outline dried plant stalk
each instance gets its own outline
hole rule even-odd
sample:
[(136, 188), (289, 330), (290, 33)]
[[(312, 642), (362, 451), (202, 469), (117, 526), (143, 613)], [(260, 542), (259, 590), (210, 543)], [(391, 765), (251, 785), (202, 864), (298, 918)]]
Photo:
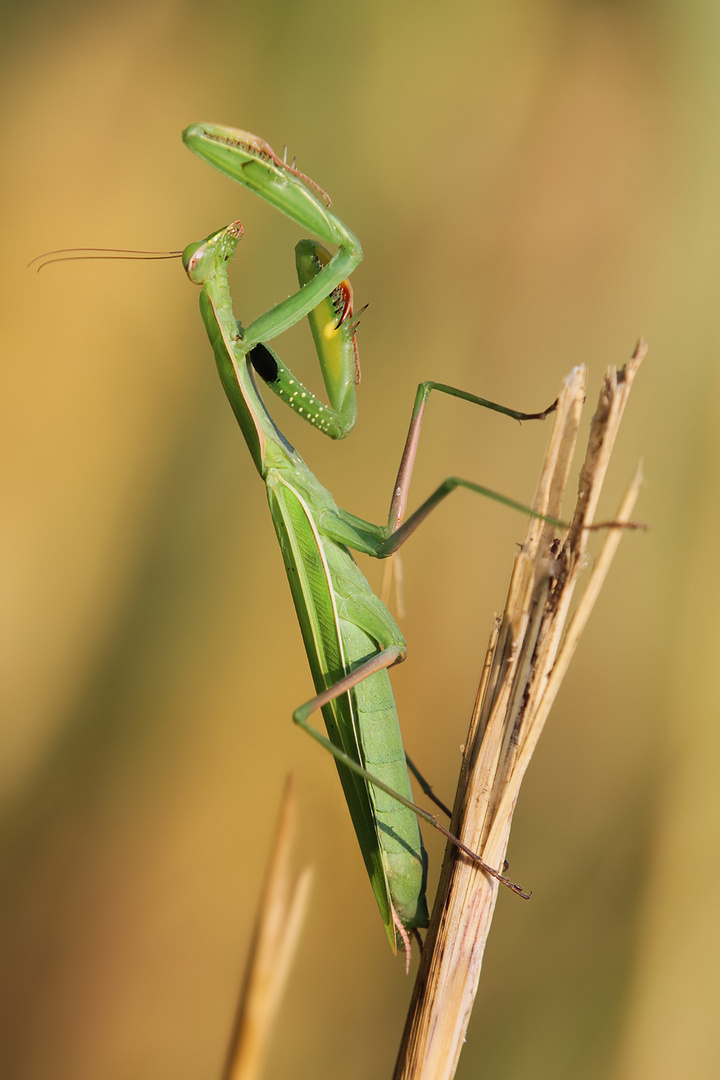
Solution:
[[(631, 361), (622, 370), (610, 369), (605, 377), (580, 478), (578, 499), (570, 530), (561, 543), (553, 526), (534, 518), (530, 521), (523, 547), (516, 557), (504, 615), (495, 621), (465, 751), (450, 829), (492, 866), (503, 867), (512, 817), (523, 777), (555, 697), (624, 530), (611, 528), (588, 585), (567, 629), (570, 602), (585, 561), (588, 536), (623, 411), (637, 371), (648, 349), (640, 340)], [(485, 944), (500, 886), (448, 844), (433, 912), (395, 1071), (395, 1080), (449, 1080), (454, 1076), (477, 989)], [(558, 518), (574, 452), (585, 389), (585, 370), (578, 367), (566, 379), (559, 398), (554, 427), (534, 506), (541, 514)], [(638, 470), (615, 520), (628, 523), (642, 481)]]
[(271, 1031), (287, 980), (307, 908), (312, 871), (307, 867), (294, 879), (290, 869), (292, 848), (295, 832), (297, 809), (294, 777), (290, 775), (286, 781), (266, 878), (260, 898), (250, 954), (223, 1075), (223, 1080), (260, 1080), (268, 1049)]

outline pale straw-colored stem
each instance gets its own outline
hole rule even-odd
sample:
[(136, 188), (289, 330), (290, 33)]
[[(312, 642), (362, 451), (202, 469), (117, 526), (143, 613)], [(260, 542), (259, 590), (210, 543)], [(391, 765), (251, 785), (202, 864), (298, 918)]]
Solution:
[(294, 778), (290, 775), (286, 782), (267, 873), (259, 903), (249, 958), (222, 1080), (257, 1080), (261, 1077), (270, 1042), (271, 1033), (285, 987), (307, 909), (312, 871), (306, 867), (296, 878), (291, 871), (291, 857), (296, 824), (297, 806)]
[[(578, 500), (571, 527), (563, 540), (549, 524), (532, 518), (515, 562), (503, 617), (495, 620), (464, 755), (451, 829), (489, 864), (502, 870), (513, 813), (522, 779), (580, 635), (592, 609), (624, 530), (611, 527), (588, 586), (568, 627), (569, 606), (585, 561), (589, 531), (631, 384), (648, 348), (641, 340), (626, 367), (606, 373), (580, 479)], [(395, 1080), (450, 1080), (455, 1074), (477, 988), (486, 940), (500, 886), (449, 844), (395, 1071)], [(581, 367), (570, 373), (563, 386), (534, 507), (541, 513), (558, 518), (576, 441), (585, 388), (585, 372)], [(614, 522), (629, 522), (642, 479), (638, 470)]]

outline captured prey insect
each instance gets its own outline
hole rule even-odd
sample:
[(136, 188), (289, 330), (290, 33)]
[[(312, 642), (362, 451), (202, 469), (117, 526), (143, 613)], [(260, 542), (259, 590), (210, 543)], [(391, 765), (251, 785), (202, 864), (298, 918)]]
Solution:
[[(201, 286), (200, 307), (222, 382), (257, 469), (265, 483), (271, 514), (279, 542), (317, 695), (294, 712), (294, 720), (334, 756), (367, 871), (393, 950), (400, 938), (409, 954), (409, 931), (429, 925), (425, 889), (427, 860), (419, 830), (418, 816), (441, 830), (486, 872), (524, 897), (522, 890), (464, 846), (430, 814), (414, 804), (388, 668), (406, 658), (406, 646), (399, 627), (358, 568), (349, 549), (382, 559), (394, 553), (443, 498), (461, 486), (526, 512), (528, 508), (468, 481), (450, 477), (411, 515), (403, 521), (424, 410), (432, 390), (460, 398), (520, 420), (544, 418), (555, 406), (534, 415), (515, 411), (443, 384), (425, 381), (419, 385), (386, 526), (370, 523), (340, 508), (271, 419), (260, 394), (255, 376), (312, 426), (334, 439), (347, 437), (356, 421), (355, 385), (359, 377), (352, 290), (347, 278), (363, 257), (359, 241), (330, 209), (324, 191), (293, 167), (278, 157), (264, 141), (244, 131), (198, 123), (185, 130), (182, 138), (194, 153), (255, 193), (336, 250), (332, 255), (316, 240), (300, 240), (295, 251), (300, 289), (243, 328), (234, 316), (226, 269), (243, 232), (239, 221), (184, 249), (182, 261), (191, 280)], [(309, 318), (329, 405), (303, 386), (267, 344), (305, 316)], [(314, 729), (308, 719), (318, 709), (322, 710), (328, 738)]]

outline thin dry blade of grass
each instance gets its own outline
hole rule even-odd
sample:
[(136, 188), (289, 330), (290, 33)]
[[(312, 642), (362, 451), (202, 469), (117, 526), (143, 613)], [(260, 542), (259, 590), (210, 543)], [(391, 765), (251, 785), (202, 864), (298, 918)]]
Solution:
[(287, 980), (307, 908), (312, 872), (307, 867), (294, 878), (291, 871), (291, 857), (297, 817), (297, 803), (294, 778), (290, 775), (286, 781), (268, 868), (259, 903), (250, 953), (222, 1080), (257, 1080), (261, 1077), (268, 1049), (273, 1025)]
[[(573, 520), (564, 540), (559, 540), (553, 525), (531, 518), (523, 546), (515, 560), (505, 611), (494, 623), (465, 751), (450, 830), (493, 867), (502, 868), (521, 782), (573, 653), (625, 529), (611, 527), (584, 594), (568, 626), (569, 607), (585, 562), (589, 531), (629, 392), (648, 347), (641, 340), (626, 367), (607, 371), (593, 420)], [(396, 1066), (395, 1080), (450, 1080), (455, 1074), (480, 977), (483, 956), (499, 885), (448, 844), (437, 895)], [(575, 448), (585, 391), (585, 370), (577, 367), (564, 382), (535, 503), (536, 511), (557, 519)], [(628, 523), (641, 483), (638, 469), (614, 521)]]

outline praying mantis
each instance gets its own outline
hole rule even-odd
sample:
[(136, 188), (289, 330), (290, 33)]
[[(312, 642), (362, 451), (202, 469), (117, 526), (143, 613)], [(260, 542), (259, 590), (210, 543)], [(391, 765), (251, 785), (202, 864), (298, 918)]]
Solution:
[[(355, 388), (359, 373), (353, 293), (348, 278), (363, 257), (359, 240), (330, 209), (330, 200), (316, 183), (274, 152), (266, 142), (247, 132), (209, 124), (194, 124), (183, 132), (183, 141), (198, 156), (263, 199), (317, 238), (300, 240), (295, 250), (299, 290), (243, 327), (234, 314), (226, 270), (243, 233), (239, 220), (184, 249), (181, 259), (190, 280), (201, 287), (200, 308), (222, 383), (256, 468), (266, 486), (269, 507), (282, 554), (316, 692), (314, 697), (294, 711), (293, 721), (333, 755), (370, 882), (393, 950), (401, 941), (409, 957), (409, 934), (429, 924), (425, 890), (427, 862), (417, 819), (426, 820), (456, 844), (483, 871), (526, 898), (522, 890), (450, 834), (433, 815), (415, 805), (388, 670), (406, 657), (406, 644), (397, 624), (356, 565), (351, 550), (382, 560), (396, 552), (435, 507), (455, 488), (465, 488), (531, 514), (527, 507), (458, 477), (448, 477), (418, 509), (405, 519), (407, 499), (426, 404), (432, 391), (464, 400), (518, 420), (543, 419), (555, 406), (536, 414), (516, 411), (439, 382), (419, 384), (386, 525), (370, 523), (339, 507), (272, 420), (257, 386), (259, 381), (313, 427), (334, 440), (348, 436), (356, 421)], [(301, 384), (268, 344), (305, 317), (309, 319), (328, 404)], [(320, 709), (328, 737), (315, 730), (308, 718)]]

